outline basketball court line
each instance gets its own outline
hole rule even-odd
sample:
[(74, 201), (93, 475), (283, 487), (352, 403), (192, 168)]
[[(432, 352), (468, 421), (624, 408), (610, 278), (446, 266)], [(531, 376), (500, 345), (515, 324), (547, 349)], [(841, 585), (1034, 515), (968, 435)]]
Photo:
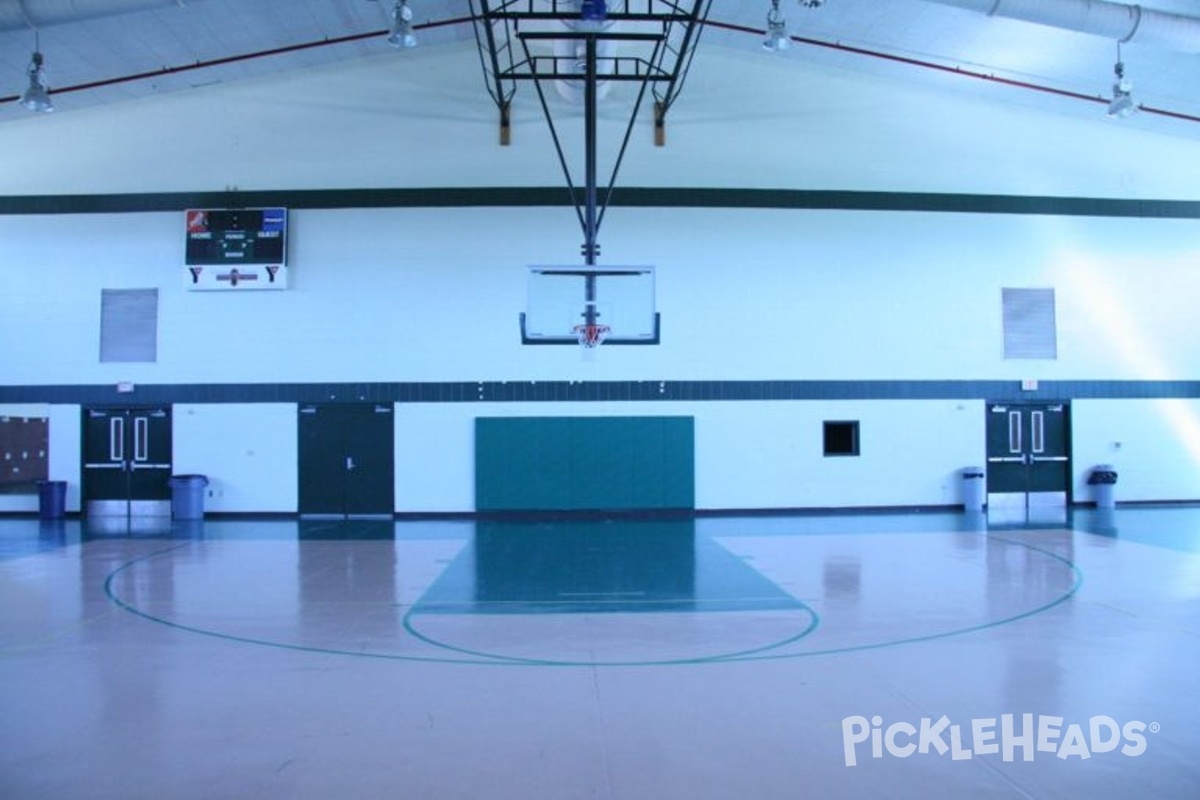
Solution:
[[(731, 617), (746, 614), (754, 624), (791, 625), (787, 634), (723, 652), (698, 652), (641, 658), (613, 652), (609, 658), (574, 659), (537, 654), (489, 651), (485, 642), (448, 638), (443, 631), (429, 631), (429, 622), (454, 617), (467, 618), (489, 616), (475, 608), (465, 614), (445, 606), (431, 613), (424, 594), (409, 606), (400, 621), (406, 637), (434, 650), (411, 653), (314, 645), (249, 635), (200, 624), (190, 624), (151, 612), (122, 597), (116, 587), (117, 578), (156, 559), (169, 558), (195, 543), (178, 544), (130, 559), (113, 569), (103, 581), (104, 592), (111, 603), (139, 618), (177, 630), (229, 641), (310, 653), (393, 660), (459, 664), (580, 667), (659, 666), (790, 659), (842, 654), (927, 642), (989, 630), (1046, 612), (1074, 597), (1082, 585), (1083, 574), (1072, 561), (1046, 549), (1024, 542), (992, 536), (988, 540), (1017, 548), (1063, 570), (1064, 589), (1034, 605), (997, 618), (944, 630), (939, 630), (880, 641), (852, 642), (830, 647), (795, 649), (813, 643), (809, 637), (822, 625), (822, 618), (810, 603), (793, 597), (788, 608), (779, 607), (777, 594), (739, 597), (752, 605), (766, 599), (766, 606), (748, 611), (731, 607), (732, 597), (718, 597), (708, 604), (704, 598), (692, 598), (689, 610), (663, 610), (664, 601), (626, 596), (584, 598), (591, 610), (581, 612), (577, 606), (570, 614), (582, 619), (642, 620), (685, 613), (695, 621), (726, 623)], [(537, 636), (536, 626), (563, 613), (546, 615), (546, 610), (526, 598), (512, 603), (521, 613), (506, 610), (500, 615), (510, 617)], [(561, 604), (552, 598), (545, 605), (561, 610)], [(619, 625), (614, 621), (612, 631), (618, 631)]]

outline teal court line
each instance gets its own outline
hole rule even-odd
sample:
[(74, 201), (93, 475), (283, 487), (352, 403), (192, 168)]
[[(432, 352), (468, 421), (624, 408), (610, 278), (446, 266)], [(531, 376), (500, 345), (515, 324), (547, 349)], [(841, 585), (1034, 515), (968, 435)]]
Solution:
[(404, 615), (403, 627), (410, 635), (432, 646), (466, 655), (535, 666), (613, 667), (624, 666), (665, 666), (747, 660), (754, 654), (779, 648), (804, 638), (816, 630), (820, 621), (819, 615), (809, 605), (798, 602), (799, 608), (809, 616), (809, 623), (797, 634), (762, 646), (741, 651), (674, 659), (628, 660), (605, 661), (601, 660), (580, 661), (522, 657), (491, 653), (458, 646), (435, 639), (422, 633), (413, 626), (412, 617), (419, 613), (419, 608), (416, 604)]
[(191, 544), (187, 543), (163, 549), (132, 559), (116, 567), (105, 579), (103, 589), (109, 600), (123, 610), (144, 620), (173, 629), (225, 641), (299, 652), (396, 661), (487, 666), (591, 667), (656, 666), (692, 665), (790, 659), (841, 654), (927, 642), (996, 628), (1041, 614), (1071, 599), (1083, 585), (1083, 573), (1073, 561), (1041, 547), (1001, 537), (992, 538), (1039, 553), (1065, 566), (1073, 577), (1072, 585), (1061, 595), (1035, 608), (1007, 617), (959, 629), (893, 640), (794, 653), (768, 653), (810, 635), (819, 626), (819, 615), (805, 604), (801, 604), (811, 615), (811, 622), (802, 632), (776, 643), (741, 652), (674, 660), (606, 662), (520, 658), (475, 651), (436, 641), (414, 630), (410, 619), (418, 609), (416, 604), (404, 615), (403, 626), (407, 632), (430, 645), (468, 658), (409, 655), (309, 646), (236, 635), (183, 624), (148, 613), (122, 600), (113, 590), (113, 583), (120, 574), (143, 562), (175, 552)]
[[(437, 642), (424, 636), (410, 627), (409, 620), (416, 606), (406, 613), (403, 624), (406, 631), (419, 640), (424, 641), (442, 650), (478, 657), (472, 658), (459, 658), (395, 654), (361, 650), (357, 651), (303, 645), (226, 633), (179, 623), (144, 611), (122, 600), (113, 590), (113, 582), (124, 572), (143, 562), (177, 551), (189, 545), (183, 544), (153, 552), (128, 561), (114, 569), (105, 579), (103, 586), (107, 598), (121, 609), (144, 620), (176, 630), (197, 634), (220, 640), (293, 651), (385, 660), (433, 663), (502, 666), (659, 666), (698, 664), (728, 660), (742, 653), (733, 653), (668, 660), (614, 662), (571, 662), (542, 659), (527, 659), (479, 653)], [(800, 633), (774, 645), (745, 651), (751, 653), (780, 646), (807, 635), (817, 628), (819, 621), (815, 612), (805, 606), (811, 617), (809, 625)]]
[(1022, 620), (1045, 612), (1059, 605), (1073, 597), (1081, 587), (1083, 582), (1083, 573), (1073, 562), (1046, 549), (1000, 537), (992, 536), (990, 538), (1040, 553), (1067, 566), (1073, 576), (1072, 585), (1065, 593), (1041, 606), (1007, 617), (960, 629), (875, 643), (869, 643), (793, 654), (752, 656), (740, 660), (776, 660), (787, 658), (841, 654), (933, 641), (995, 628)]
[(108, 599), (121, 609), (143, 620), (175, 630), (196, 634), (224, 641), (298, 652), (372, 659), (450, 664), (469, 664), (499, 666), (508, 665), (504, 662), (439, 657), (413, 656), (365, 651), (357, 651), (301, 645), (258, 638), (241, 636), (183, 624), (148, 613), (122, 600), (113, 590), (113, 581), (122, 573), (141, 563), (173, 552), (187, 545), (178, 545), (132, 559), (115, 568), (105, 579), (103, 589)]

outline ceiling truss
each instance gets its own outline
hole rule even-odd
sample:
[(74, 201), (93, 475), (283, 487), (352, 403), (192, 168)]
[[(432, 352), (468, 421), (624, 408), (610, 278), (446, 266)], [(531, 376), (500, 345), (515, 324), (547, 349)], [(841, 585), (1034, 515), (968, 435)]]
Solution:
[(655, 139), (658, 146), (665, 144), (665, 115), (679, 95), (711, 5), (711, 0), (629, 0), (611, 4), (621, 7), (607, 12), (603, 26), (589, 32), (577, 26), (581, 19), (580, 0), (471, 0), (475, 36), (487, 88), (499, 111), (501, 144), (510, 143), (510, 107), (519, 82), (550, 80), (580, 80), (580, 71), (563, 57), (530, 51), (529, 43), (561, 41), (566, 38), (614, 43), (640, 43), (653, 45), (653, 54), (603, 56), (604, 80), (650, 84), (655, 102)]
[[(600, 250), (596, 237), (633, 127), (648, 87), (654, 96), (655, 144), (665, 145), (665, 115), (680, 94), (712, 0), (625, 0), (613, 3), (611, 12), (604, 4), (573, 0), (471, 0), (475, 35), (487, 88), (499, 111), (501, 145), (511, 142), (511, 105), (518, 83), (533, 82), (547, 120), (584, 235), (582, 251), (586, 265), (595, 265)], [(599, 196), (597, 176), (597, 107), (601, 82), (631, 83), (637, 86), (637, 96), (603, 201)], [(585, 129), (585, 177), (582, 193), (576, 189), (542, 85), (548, 81), (581, 86)], [(544, 52), (548, 44), (554, 52)]]

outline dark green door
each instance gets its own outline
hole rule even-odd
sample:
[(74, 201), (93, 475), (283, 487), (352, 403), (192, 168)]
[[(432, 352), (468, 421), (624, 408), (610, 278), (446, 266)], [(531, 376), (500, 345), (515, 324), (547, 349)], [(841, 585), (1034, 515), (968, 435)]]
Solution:
[(989, 494), (1033, 494), (1062, 493), (1064, 501), (1071, 485), (1068, 440), (1068, 407), (1064, 404), (997, 404), (989, 405), (987, 425), (987, 489)]
[(312, 404), (299, 407), (299, 512), (311, 516), (362, 517), (391, 516), (394, 510), (393, 407), (387, 404), (352, 404), (324, 405)]
[(87, 408), (83, 413), (84, 468), (83, 473), (83, 493), (84, 507), (88, 516), (170, 516), (170, 478), (172, 466), (171, 416), (169, 407), (127, 407), (123, 408)]

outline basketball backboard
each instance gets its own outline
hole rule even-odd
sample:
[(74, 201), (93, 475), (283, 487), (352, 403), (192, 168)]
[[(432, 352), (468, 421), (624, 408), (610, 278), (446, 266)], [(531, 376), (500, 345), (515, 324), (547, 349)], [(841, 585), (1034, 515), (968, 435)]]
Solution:
[(659, 317), (656, 309), (654, 268), (650, 266), (529, 266), (528, 271), (528, 289), (526, 311), (520, 317), (522, 344), (580, 344), (580, 326), (606, 327), (603, 344), (659, 344)]

